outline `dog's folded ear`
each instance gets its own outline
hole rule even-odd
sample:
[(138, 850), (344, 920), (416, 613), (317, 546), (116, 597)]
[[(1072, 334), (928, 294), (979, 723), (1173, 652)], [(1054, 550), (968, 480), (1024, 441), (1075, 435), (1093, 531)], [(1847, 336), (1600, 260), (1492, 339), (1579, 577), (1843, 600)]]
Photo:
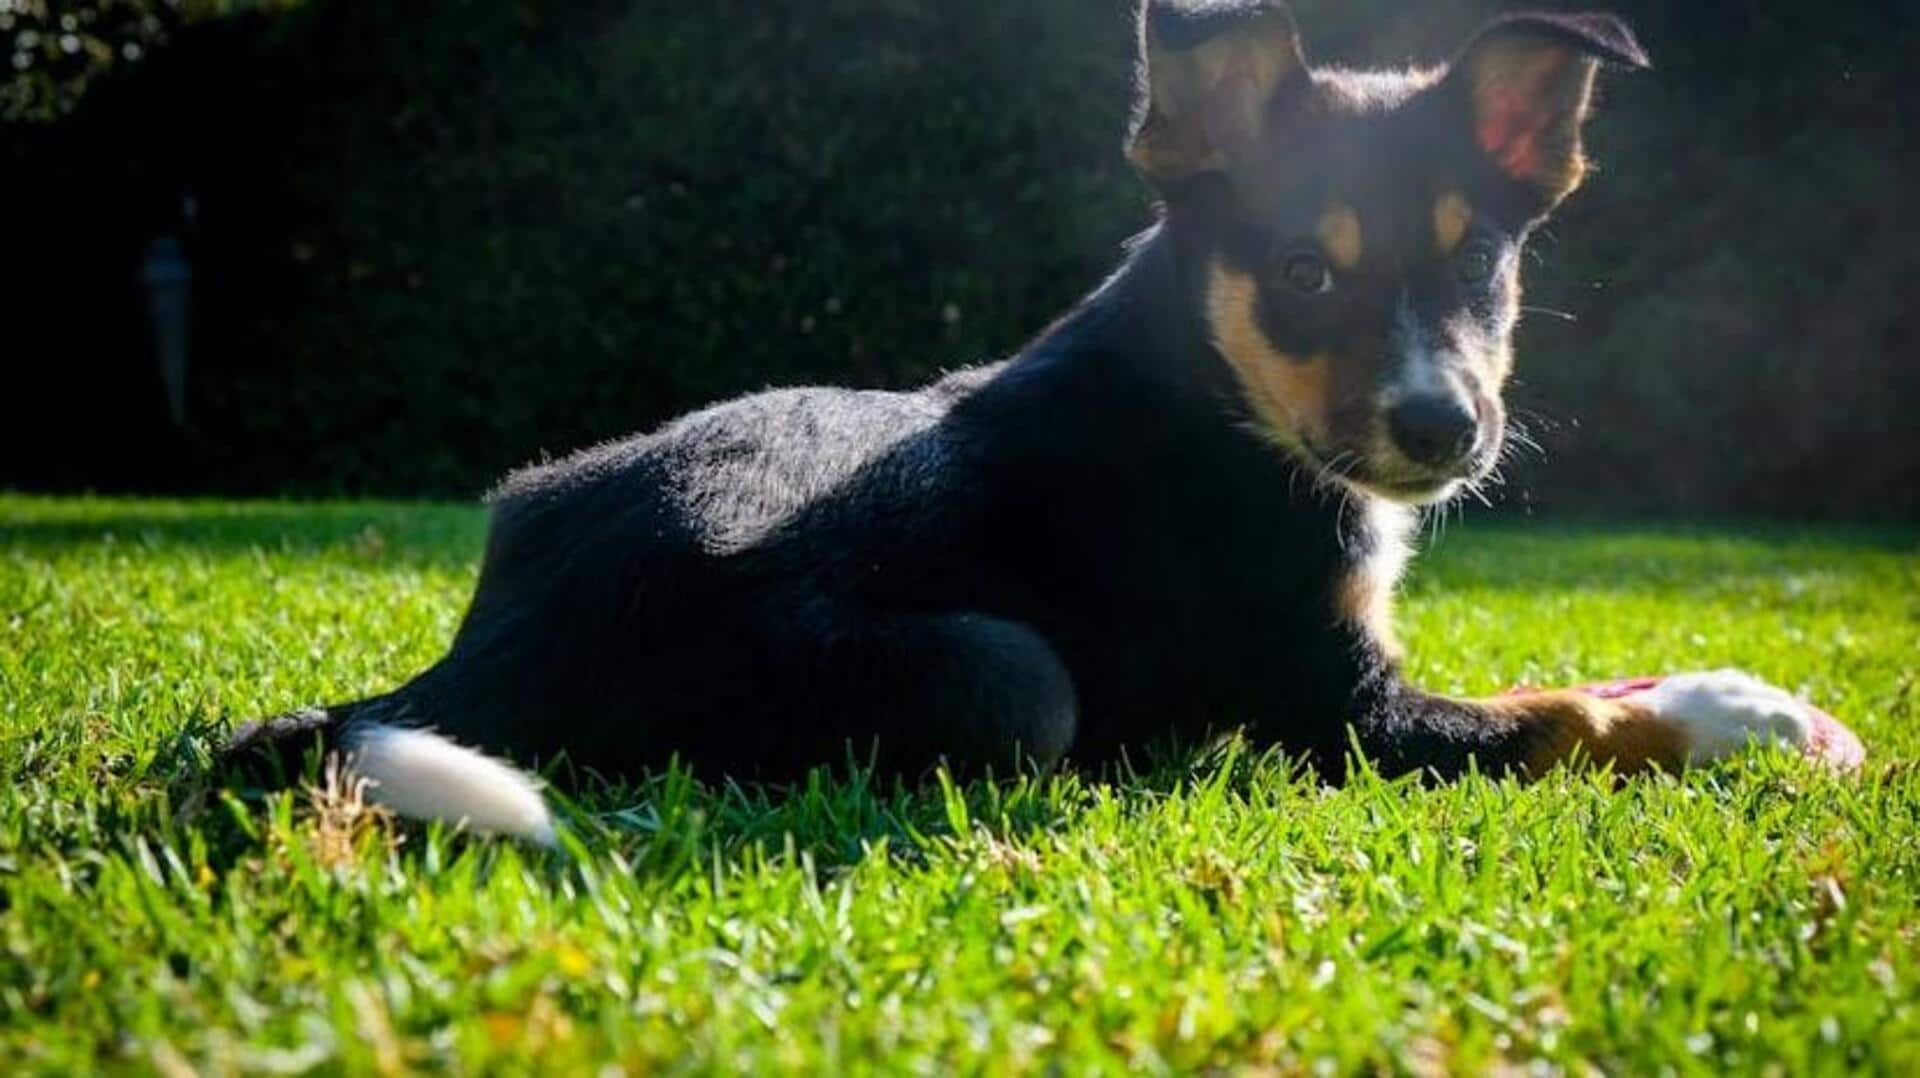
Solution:
[(1652, 65), (1626, 23), (1608, 14), (1519, 14), (1499, 18), (1484, 28), (1451, 66), (1448, 80), (1469, 111), (1474, 144), (1490, 165), (1535, 204), (1529, 208), (1543, 213), (1577, 188), (1586, 170), (1580, 131), (1589, 111), (1596, 72), (1602, 61), (1642, 70)]
[(1305, 84), (1308, 74), (1294, 20), (1284, 0), (1149, 0), (1141, 10), (1141, 88), (1130, 133), (1128, 155), (1140, 172), (1164, 193), (1199, 175), (1226, 170), (1234, 160), (1253, 152), (1274, 101), (1293, 84)]

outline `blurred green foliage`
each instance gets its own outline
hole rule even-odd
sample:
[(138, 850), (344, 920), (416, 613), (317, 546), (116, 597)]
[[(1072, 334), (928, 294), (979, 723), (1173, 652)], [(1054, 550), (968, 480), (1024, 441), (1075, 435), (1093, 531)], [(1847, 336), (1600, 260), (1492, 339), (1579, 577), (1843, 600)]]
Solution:
[[(480, 2), (404, 6), (311, 0), (288, 13), (202, 22), (126, 78), (100, 86), (76, 114), (13, 141), (31, 188), (9, 223), (45, 252), (49, 275), (34, 309), (71, 314), (37, 351), (74, 389), (37, 400), (15, 429), (63, 432), (61, 452), (10, 454), (0, 483), (254, 490), (470, 493), (515, 463), (630, 431), (713, 399), (769, 385), (819, 380), (897, 386), (1011, 350), (1099, 280), (1152, 207), (1118, 151), (1133, 82), (1127, 0), (831, 0), (805, 5)], [(1920, 453), (1908, 414), (1920, 394), (1920, 317), (1911, 298), (1920, 252), (1910, 201), (1916, 170), (1916, 20), (1878, 3), (1674, 5), (1635, 0), (1618, 5), (1638, 26), (1660, 70), (1610, 81), (1593, 132), (1602, 171), (1537, 245), (1530, 302), (1578, 320), (1541, 315), (1524, 327), (1518, 403), (1552, 458), (1513, 468), (1513, 504), (1583, 509), (1906, 516), (1920, 512)], [(170, 225), (182, 191), (201, 211), (188, 237), (198, 273), (193, 439), (159, 429), (131, 269), (146, 238)], [(1298, 0), (1314, 56), (1354, 64), (1442, 60), (1497, 5), (1471, 0)], [(117, 413), (101, 395), (131, 385)]]
[(0, 42), (4, 42), (7, 67), (0, 75), (0, 122), (43, 122), (71, 112), (92, 82), (109, 72), (140, 61), (184, 25), (215, 17), (291, 7), (301, 0), (0, 0)]

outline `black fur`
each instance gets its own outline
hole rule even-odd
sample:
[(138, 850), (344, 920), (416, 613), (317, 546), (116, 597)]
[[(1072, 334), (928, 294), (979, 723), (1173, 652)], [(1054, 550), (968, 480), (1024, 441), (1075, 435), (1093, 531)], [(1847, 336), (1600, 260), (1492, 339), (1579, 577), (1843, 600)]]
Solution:
[[(493, 526), (473, 603), (446, 657), (390, 696), (243, 732), (234, 745), (247, 748), (352, 722), (374, 708), (383, 720), (425, 724), (468, 744), (528, 762), (564, 754), (579, 768), (632, 777), (677, 756), (704, 774), (779, 780), (850, 757), (910, 776), (941, 760), (964, 769), (1037, 761), (1103, 762), (1132, 746), (1240, 726), (1337, 774), (1351, 735), (1387, 771), (1514, 765), (1527, 759), (1529, 734), (1468, 704), (1427, 696), (1403, 685), (1379, 640), (1341, 616), (1341, 584), (1385, 541), (1369, 528), (1368, 493), (1322, 484), (1257, 434), (1203, 317), (1206, 267), (1233, 242), (1223, 231), (1284, 189), (1256, 192), (1217, 176), (1184, 188), (1114, 279), (1011, 361), (958, 372), (912, 394), (800, 388), (747, 397), (688, 416), (662, 429), (511, 475), (493, 495)], [(1345, 97), (1373, 112), (1383, 83), (1357, 84)], [(1170, 33), (1198, 32), (1189, 20), (1170, 19)], [(1517, 243), (1525, 223), (1499, 222)]]
[[(1167, 736), (1193, 738), (1234, 725), (1332, 766), (1347, 746), (1347, 725), (1405, 702), (1376, 641), (1335, 621), (1335, 587), (1374, 543), (1348, 493), (1313, 490), (1291, 463), (1238, 426), (1221, 369), (1193, 316), (1178, 238), (1163, 228), (1109, 286), (1014, 361), (955, 374), (913, 395), (812, 388), (753, 396), (687, 417), (660, 431), (515, 474), (494, 494), (493, 526), (474, 602), (446, 658), (379, 703), (383, 719), (427, 724), (464, 742), (528, 761), (565, 753), (577, 767), (631, 776), (678, 756), (704, 773), (777, 780), (875, 751), (884, 770), (911, 774), (941, 759), (960, 767), (1013, 764), (1019, 756), (1092, 762)], [(1396, 766), (1448, 765), (1447, 745), (1489, 750), (1485, 730), (1428, 728), (1403, 709), (1380, 725), (1371, 745)], [(310, 738), (316, 712), (305, 712), (289, 729)]]

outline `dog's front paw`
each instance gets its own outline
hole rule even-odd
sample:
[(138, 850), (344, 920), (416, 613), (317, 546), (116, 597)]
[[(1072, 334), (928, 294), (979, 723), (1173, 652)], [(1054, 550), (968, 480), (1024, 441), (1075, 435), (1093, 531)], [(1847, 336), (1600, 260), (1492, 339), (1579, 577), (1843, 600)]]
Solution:
[(1864, 748), (1858, 738), (1830, 715), (1782, 690), (1741, 671), (1724, 670), (1672, 676), (1626, 698), (1676, 726), (1687, 740), (1691, 762), (1704, 763), (1731, 757), (1755, 742), (1787, 747), (1846, 771), (1856, 768), (1864, 761)]

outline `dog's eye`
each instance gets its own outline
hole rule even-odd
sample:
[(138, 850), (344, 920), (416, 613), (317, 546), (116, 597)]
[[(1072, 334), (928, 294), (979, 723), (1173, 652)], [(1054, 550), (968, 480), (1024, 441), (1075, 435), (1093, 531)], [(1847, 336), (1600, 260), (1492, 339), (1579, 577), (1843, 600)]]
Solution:
[(1321, 295), (1332, 291), (1334, 282), (1330, 268), (1320, 256), (1305, 251), (1287, 256), (1281, 267), (1281, 278), (1288, 288), (1305, 295)]
[(1491, 242), (1483, 239), (1476, 239), (1463, 246), (1456, 259), (1457, 271), (1461, 280), (1468, 285), (1482, 285), (1493, 276), (1498, 264), (1498, 253)]

